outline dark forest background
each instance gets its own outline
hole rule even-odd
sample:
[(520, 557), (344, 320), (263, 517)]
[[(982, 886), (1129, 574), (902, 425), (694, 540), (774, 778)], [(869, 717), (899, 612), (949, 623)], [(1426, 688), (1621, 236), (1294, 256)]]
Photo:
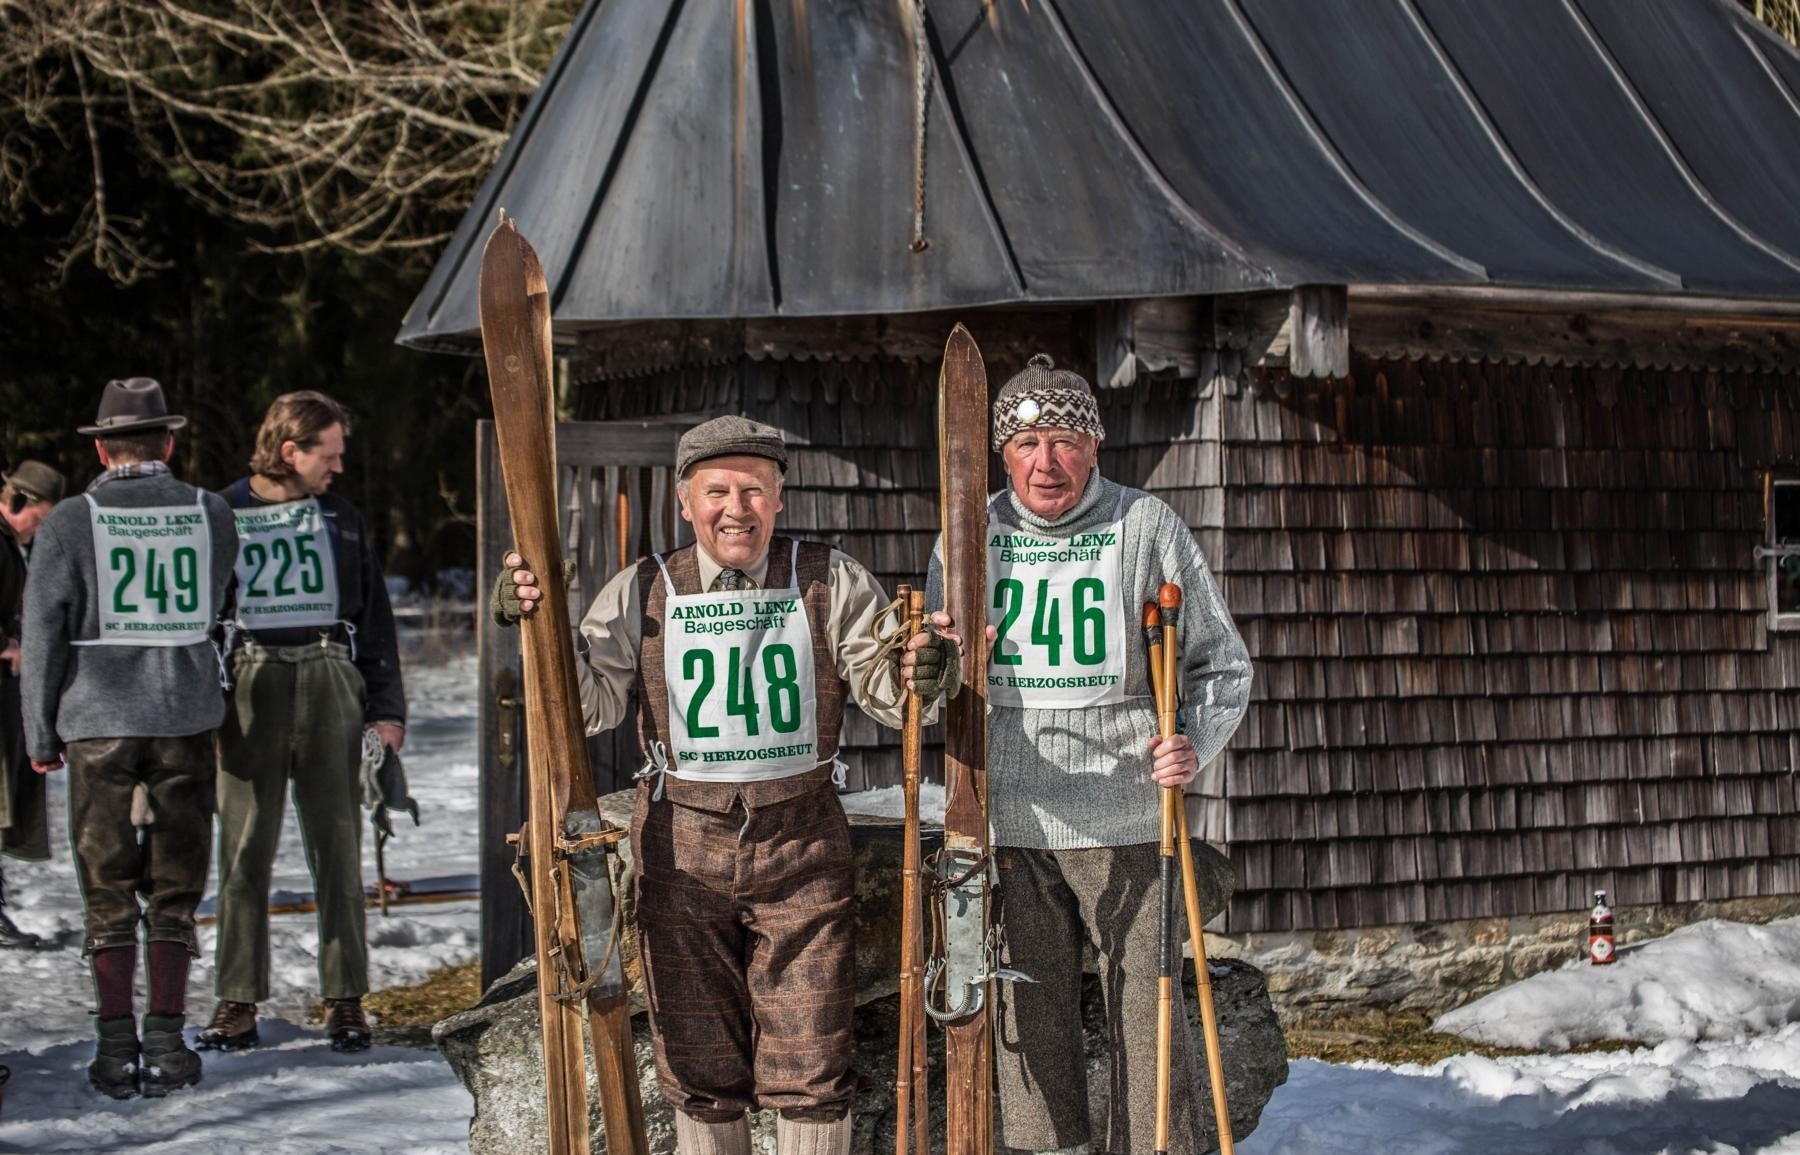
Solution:
[(118, 376), (153, 375), (191, 424), (179, 439), (175, 465), (182, 478), (218, 488), (243, 474), (264, 408), (279, 392), (323, 389), (351, 407), (354, 428), (341, 491), (361, 508), (388, 551), (390, 572), (428, 581), (443, 567), (473, 564), (473, 421), (487, 412), (485, 376), (477, 359), (407, 351), (392, 343), (402, 317), (568, 27), (577, 0), (508, 3), (274, 0), (44, 1), (0, 7), (0, 448), (0, 466), (33, 456), (57, 464), (79, 486), (99, 470), (90, 442), (73, 429), (91, 421), (104, 382)]

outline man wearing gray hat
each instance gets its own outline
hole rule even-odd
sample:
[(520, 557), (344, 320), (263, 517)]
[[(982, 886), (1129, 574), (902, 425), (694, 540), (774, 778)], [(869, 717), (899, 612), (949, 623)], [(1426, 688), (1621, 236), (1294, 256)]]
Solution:
[[(26, 594), (21, 678), (27, 753), (38, 773), (69, 769), (69, 825), (86, 918), (85, 947), (96, 987), (98, 1046), (88, 1075), (95, 1088), (112, 1097), (160, 1096), (200, 1080), (200, 1058), (182, 1039), (187, 973), (197, 946), (193, 914), (204, 890), (212, 841), (215, 766), (213, 732), (225, 715), (215, 631), (238, 546), (232, 515), (221, 498), (174, 479), (167, 464), (185, 418), (168, 412), (159, 383), (146, 377), (108, 382), (95, 424), (78, 429), (92, 438), (104, 470), (82, 495), (58, 503), (37, 530)], [(140, 932), (145, 940), (148, 1005), (139, 1039), (132, 998)]]
[[(749, 1110), (778, 1109), (777, 1148), (785, 1155), (843, 1155), (849, 1150), (854, 979), (851, 908), (854, 886), (847, 821), (834, 787), (840, 725), (848, 697), (882, 725), (901, 726), (899, 679), (905, 676), (931, 703), (953, 687), (960, 660), (954, 636), (918, 635), (899, 664), (886, 659), (871, 630), (888, 599), (865, 567), (829, 547), (775, 535), (788, 454), (778, 429), (728, 415), (694, 428), (677, 445), (678, 498), (697, 544), (641, 560), (605, 585), (580, 624), (578, 673), (586, 726), (592, 734), (618, 725), (635, 690), (646, 761), (632, 826), (639, 939), (661, 1090), (676, 1112), (677, 1146), (682, 1155), (750, 1155)], [(541, 591), (515, 553), (495, 587), (495, 617), (505, 625), (534, 610)]]
[[(989, 503), (988, 597), (989, 815), (998, 874), (998, 917), (1004, 930), (1002, 965), (1032, 976), (1032, 983), (1001, 984), (996, 1054), (1000, 1143), (1031, 1152), (1153, 1151), (1159, 932), (1160, 787), (1183, 787), (1195, 837), (1223, 841), (1223, 784), (1217, 773), (1198, 775), (1231, 738), (1247, 706), (1251, 680), (1249, 657), (1193, 536), (1176, 511), (1150, 494), (1111, 482), (1098, 471), (1098, 449), (1106, 433), (1089, 383), (1040, 354), (1002, 388), (992, 407), (992, 449), (1001, 454), (1010, 484)], [(1180, 585), (1185, 601), (1178, 673), (1186, 730), (1163, 742), (1150, 689), (1139, 610), (1168, 581)], [(1107, 1006), (1112, 1096), (1098, 1142), (1091, 1132), (1079, 1017), (1084, 942), (1097, 954)], [(1169, 1151), (1195, 1155), (1201, 1151), (1197, 1068), (1185, 1014), (1175, 1016)], [(1194, 854), (1206, 918), (1221, 910), (1231, 890), (1231, 865), (1216, 849), (1197, 841)], [(943, 605), (941, 542), (928, 580), (927, 605)]]
[[(26, 755), (18, 675), (20, 666), (23, 598), (30, 544), (40, 523), (63, 495), (67, 482), (57, 470), (38, 461), (25, 461), (0, 476), (0, 853), (25, 860), (44, 860), (50, 855), (43, 777), (32, 772)], [(43, 944), (39, 936), (19, 930), (5, 910), (4, 881), (0, 877), (0, 948), (35, 949)]]

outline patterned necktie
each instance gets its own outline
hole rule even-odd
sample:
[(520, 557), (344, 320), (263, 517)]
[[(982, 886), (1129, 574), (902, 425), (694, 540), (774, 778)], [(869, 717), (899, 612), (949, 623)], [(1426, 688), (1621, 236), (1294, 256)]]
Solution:
[(737, 591), (749, 588), (749, 583), (746, 575), (741, 570), (733, 568), (725, 568), (719, 573), (713, 584), (714, 589), (718, 591)]

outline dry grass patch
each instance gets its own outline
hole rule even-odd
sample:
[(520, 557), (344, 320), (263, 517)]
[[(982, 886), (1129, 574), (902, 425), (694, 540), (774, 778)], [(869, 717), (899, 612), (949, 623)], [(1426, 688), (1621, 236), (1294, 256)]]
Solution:
[[(372, 992), (364, 997), (363, 1005), (370, 1018), (376, 1043), (431, 1048), (430, 1029), (438, 1021), (454, 1013), (473, 1007), (481, 997), (479, 962), (464, 965), (442, 968), (415, 985), (394, 987)], [(319, 1025), (325, 1021), (327, 1008), (319, 1003), (309, 1013), (309, 1021)]]
[[(1456, 1055), (1475, 1054), (1491, 1058), (1541, 1053), (1530, 1049), (1489, 1045), (1430, 1029), (1430, 1018), (1414, 1013), (1369, 1012), (1320, 1020), (1303, 1020), (1284, 1028), (1289, 1058), (1311, 1058), (1334, 1063), (1370, 1060), (1389, 1064), (1412, 1063), (1427, 1066)], [(1607, 1041), (1570, 1048), (1570, 1054), (1622, 1050), (1644, 1045), (1633, 1041)]]

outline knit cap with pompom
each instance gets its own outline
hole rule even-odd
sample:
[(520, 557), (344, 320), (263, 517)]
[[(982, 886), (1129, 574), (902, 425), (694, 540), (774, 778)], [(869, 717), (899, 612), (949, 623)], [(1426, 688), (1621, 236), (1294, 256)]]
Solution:
[(1056, 369), (1050, 356), (1040, 353), (1031, 357), (1026, 367), (1003, 386), (994, 402), (992, 413), (992, 448), (996, 453), (1015, 435), (1024, 430), (1049, 429), (1074, 430), (1104, 441), (1105, 434), (1095, 397), (1087, 381), (1075, 372)]

